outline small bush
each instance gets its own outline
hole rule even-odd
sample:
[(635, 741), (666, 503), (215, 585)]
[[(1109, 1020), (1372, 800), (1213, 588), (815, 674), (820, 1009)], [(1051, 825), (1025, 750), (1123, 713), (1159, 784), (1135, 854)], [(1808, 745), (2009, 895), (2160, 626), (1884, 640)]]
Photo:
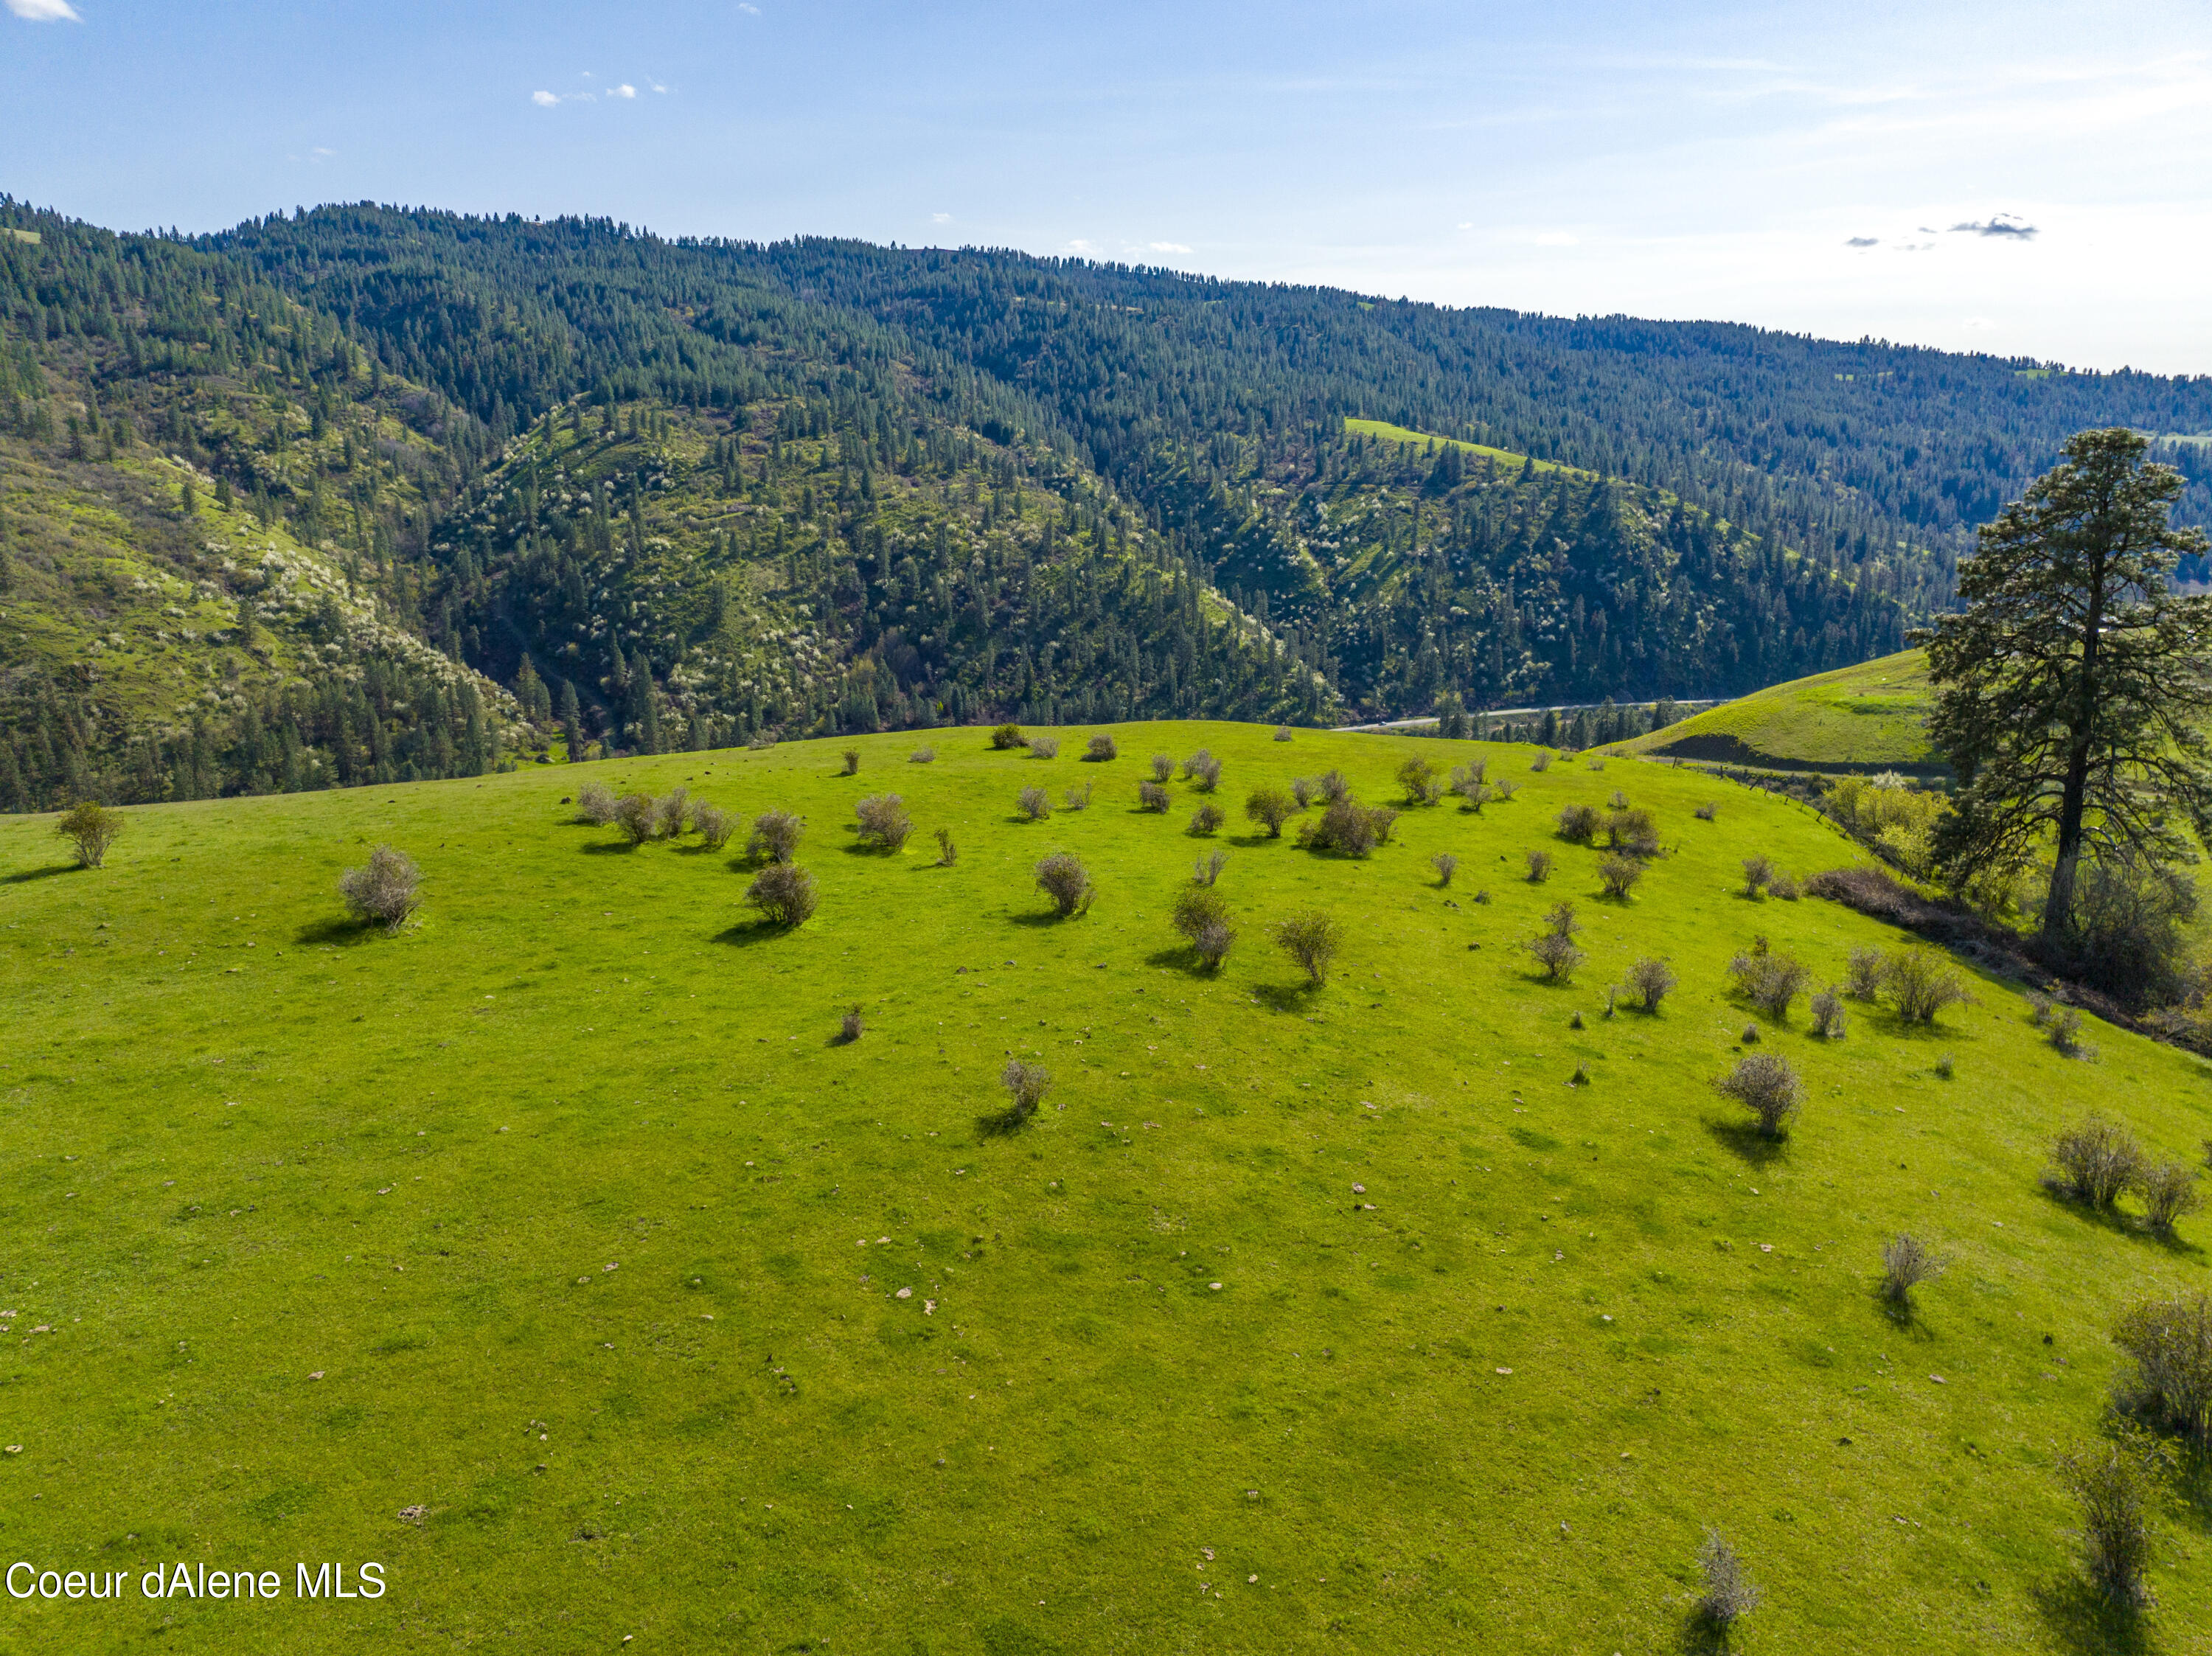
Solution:
[(1378, 806), (1368, 809), (1369, 822), (1377, 845), (1389, 844), (1400, 813), (1389, 806)]
[(816, 910), (817, 897), (814, 878), (806, 870), (786, 862), (772, 862), (758, 872), (746, 890), (746, 901), (760, 911), (769, 924), (788, 928), (803, 924)]
[(1598, 870), (1605, 895), (1609, 898), (1625, 902), (1629, 899), (1633, 888), (1644, 875), (1644, 864), (1634, 856), (1615, 853), (1602, 858)]
[(937, 865), (949, 867), (957, 862), (957, 853), (956, 843), (950, 829), (940, 828), (935, 830), (935, 839), (940, 851)]
[(1477, 889), (1469, 901), (1479, 905), (1489, 905), (1492, 901), (1491, 895), (1486, 889)]
[(1484, 805), (1498, 796), (1498, 791), (1486, 782), (1472, 781), (1460, 786), (1455, 790), (1462, 799), (1462, 810), (1479, 815)]
[(1017, 1059), (1009, 1060), (1001, 1073), (1000, 1080), (1010, 1098), (1006, 1108), (987, 1124), (995, 1131), (1012, 1131), (1033, 1118), (1053, 1086), (1051, 1077), (1043, 1068)]
[(1031, 737), (1029, 744), (1029, 749), (1032, 757), (1049, 761), (1056, 758), (1060, 749), (1060, 743), (1058, 737)]
[(1738, 954), (1731, 960), (1729, 969), (1735, 980), (1735, 990), (1771, 1017), (1786, 1022), (1790, 1004), (1803, 992), (1811, 975), (1809, 969), (1792, 956), (1769, 952), (1761, 938), (1751, 951)]
[(1550, 852), (1540, 849), (1531, 849), (1526, 852), (1526, 877), (1531, 883), (1543, 883), (1547, 879), (1553, 860)]
[(1425, 759), (1416, 755), (1407, 759), (1397, 767), (1396, 778), (1409, 804), (1418, 805), (1432, 803), (1436, 794), (1435, 785), (1436, 767)]
[(1297, 778), (1291, 784), (1291, 790), (1297, 811), (1308, 810), (1318, 794), (1318, 784), (1313, 778)]
[(1195, 885), (1186, 888), (1178, 895), (1170, 920), (1175, 929), (1187, 938), (1207, 969), (1217, 969), (1236, 938), (1224, 901), (1211, 885)]
[(763, 730), (754, 733), (747, 741), (747, 749), (751, 751), (763, 751), (772, 749), (777, 743), (778, 737), (773, 730)]
[(1666, 962), (1656, 958), (1646, 957), (1635, 961), (1626, 974), (1626, 986), (1638, 994), (1643, 1011), (1656, 1015), (1665, 997), (1679, 985), (1678, 976)]
[(1171, 804), (1171, 797), (1167, 788), (1158, 781), (1148, 780), (1139, 783), (1139, 810), (1164, 814)]
[(1741, 1618), (1757, 1610), (1764, 1600), (1761, 1590), (1751, 1580), (1737, 1554), (1717, 1529), (1706, 1528), (1698, 1559), (1704, 1589), (1698, 1602), (1699, 1613), (1705, 1621), (1725, 1635)]
[(1201, 804), (1188, 822), (1188, 832), (1194, 836), (1206, 836), (1216, 833), (1224, 822), (1224, 814), (1216, 804), (1209, 801)]
[(1585, 1023), (1582, 1011), (1578, 1009), (1571, 1014), (1570, 1020), (1570, 1028), (1579, 1031), (1585, 1028)]
[(1030, 786), (1021, 789), (1018, 796), (1018, 810), (1029, 821), (1035, 822), (1048, 819), (1053, 811), (1048, 794), (1042, 787)]
[(1085, 864), (1073, 853), (1057, 852), (1044, 858), (1035, 866), (1036, 888), (1043, 890), (1054, 904), (1055, 913), (1062, 919), (1089, 909), (1096, 893)]
[(1277, 742), (1286, 743), (1293, 740), (1293, 733), (1290, 726), (1285, 725), (1279, 725), (1274, 731), (1273, 739)]
[(1848, 993), (1853, 998), (1863, 1001), (1871, 1001), (1878, 996), (1883, 982), (1887, 962), (1881, 950), (1870, 947), (1858, 947), (1851, 949), (1848, 957), (1846, 981)]
[(860, 750), (854, 749), (846, 749), (842, 753), (842, 767), (841, 774), (850, 776), (856, 773), (860, 767), (861, 757)]
[(1559, 836), (1571, 843), (1588, 846), (1592, 843), (1600, 826), (1599, 814), (1595, 807), (1586, 804), (1571, 804), (1560, 810), (1557, 820), (1557, 831)]
[(2124, 1311), (2113, 1329), (2113, 1341), (2134, 1362), (2134, 1372), (2121, 1383), (2121, 1398), (2159, 1427), (2178, 1432), (2201, 1445), (2212, 1441), (2212, 1298), (2201, 1290), (2171, 1300), (2144, 1299)]
[(1347, 796), (1330, 801), (1318, 819), (1302, 825), (1298, 835), (1299, 844), (1315, 852), (1364, 858), (1388, 839), (1398, 813), (1388, 807), (1366, 807)]
[(82, 801), (58, 819), (54, 832), (71, 842), (80, 867), (90, 869), (101, 867), (106, 852), (122, 831), (125, 821), (122, 814), (94, 801)]
[(1350, 785), (1340, 769), (1331, 768), (1314, 781), (1319, 797), (1325, 801), (1333, 803), (1351, 798)]
[(1932, 1279), (1945, 1269), (1945, 1262), (1919, 1240), (1908, 1234), (1901, 1234), (1884, 1245), (1881, 1254), (1884, 1270), (1881, 1289), (1884, 1297), (1900, 1307), (1910, 1306), (1912, 1289), (1924, 1281)]
[(1813, 995), (1809, 1004), (1815, 1034), (1824, 1039), (1842, 1040), (1846, 1033), (1847, 1017), (1842, 998), (1834, 986)]
[(1449, 888), (1460, 860), (1450, 852), (1439, 852), (1431, 858), (1431, 865), (1437, 873), (1439, 888)]
[(1454, 767), (1450, 776), (1450, 786), (1453, 791), (1459, 792), (1470, 786), (1486, 784), (1487, 778), (1487, 760), (1478, 759)]
[(1716, 819), (1717, 813), (1717, 803), (1709, 802), (1699, 805), (1695, 809), (1694, 815), (1698, 820), (1710, 822)]
[(1277, 945), (1299, 965), (1313, 986), (1322, 986), (1342, 945), (1342, 931), (1337, 922), (1325, 913), (1315, 912), (1284, 918), (1269, 929)]
[(1571, 902), (1561, 901), (1547, 912), (1545, 933), (1526, 942), (1522, 946), (1544, 966), (1548, 980), (1565, 982), (1587, 956), (1572, 941), (1582, 929)]
[(595, 826), (605, 827), (613, 822), (617, 806), (617, 798), (605, 784), (596, 780), (586, 784), (580, 790), (576, 798), (578, 819)]
[(764, 857), (777, 864), (790, 864), (804, 834), (805, 819), (793, 813), (773, 810), (755, 819), (746, 845), (747, 855), (757, 858)]
[(2086, 1573), (2097, 1594), (2106, 1603), (2130, 1611), (2148, 1607), (2153, 1599), (2147, 1578), (2154, 1537), (2148, 1513), (2153, 1481), (2140, 1454), (2107, 1440), (2061, 1453), (2057, 1462), (2061, 1480), (2081, 1509), (2083, 1526), (2076, 1534)]
[(1609, 846), (1615, 850), (1643, 858), (1657, 855), (1660, 843), (1656, 821), (1649, 810), (1623, 806), (1612, 810), (1606, 821)]
[(2177, 1221), (2201, 1210), (2204, 1204), (2196, 1170), (2180, 1162), (2147, 1163), (2137, 1170), (2132, 1186), (2146, 1204), (2145, 1224), (2158, 1235), (2170, 1235)]
[(1183, 761), (1182, 773), (1185, 779), (1191, 782), (1201, 792), (1212, 792), (1218, 785), (1221, 769), (1220, 761), (1206, 749), (1201, 749)]
[(1948, 1006), (1972, 1003), (1975, 998), (1966, 991), (1962, 979), (1939, 952), (1922, 946), (1905, 949), (1890, 960), (1884, 973), (1884, 984), (1897, 1015), (1909, 1022), (1933, 1025), (1939, 1012)]
[(1785, 872), (1778, 870), (1771, 878), (1768, 884), (1768, 894), (1782, 901), (1799, 901), (1802, 893), (1801, 887), (1795, 877)]
[(991, 745), (994, 750), (1004, 750), (1021, 748), (1027, 745), (1026, 739), (1018, 726), (1010, 722), (995, 727), (991, 735)]
[(2070, 1006), (2052, 1008), (2047, 1003), (2039, 1021), (2045, 1024), (2047, 1040), (2055, 1049), (2069, 1057), (2082, 1056), (2089, 1050), (2081, 1038), (2082, 1018), (2079, 1010)]
[(1175, 765), (1171, 755), (1157, 753), (1152, 755), (1149, 761), (1152, 781), (1160, 784), (1167, 784), (1174, 775)]
[(1206, 857), (1194, 863), (1193, 878), (1195, 884), (1211, 887), (1216, 883), (1227, 862), (1227, 852), (1217, 847)]
[(2052, 1141), (2051, 1155), (2056, 1174), (2051, 1182), (2064, 1193), (2098, 1210), (2109, 1210), (2121, 1194), (2136, 1181), (2146, 1159), (2139, 1143), (2124, 1128), (2094, 1113), (2077, 1126), (2062, 1132)]
[(688, 791), (680, 786), (655, 802), (654, 834), (660, 839), (676, 839), (684, 832), (690, 805)]
[(1762, 853), (1742, 859), (1743, 888), (1744, 895), (1753, 899), (1759, 898), (1774, 877), (1775, 870), (1771, 860)]
[(1945, 1052), (1939, 1056), (1933, 1065), (1934, 1072), (1938, 1077), (1948, 1082), (1954, 1078), (1955, 1071), (1955, 1059), (1950, 1052)]
[(1532, 771), (1540, 773), (1548, 770), (1553, 761), (1553, 755), (1547, 751), (1539, 751), (1532, 761), (1530, 767)]
[(1080, 810), (1087, 809), (1092, 799), (1095, 785), (1087, 781), (1079, 786), (1070, 786), (1064, 792), (1064, 808), (1072, 810)]
[(849, 1044), (857, 1041), (865, 1031), (864, 1010), (860, 1005), (855, 1004), (845, 1012), (841, 1018), (839, 1040), (843, 1043)]
[(349, 911), (359, 923), (380, 925), (388, 932), (398, 932), (419, 907), (420, 870), (411, 859), (392, 846), (380, 845), (373, 848), (367, 865), (343, 870), (337, 885)]
[(1799, 1109), (1802, 1089), (1798, 1077), (1787, 1061), (1776, 1054), (1755, 1053), (1740, 1059), (1731, 1073), (1720, 1083), (1720, 1090), (1741, 1102), (1755, 1115), (1761, 1132), (1770, 1137), (1779, 1137), (1788, 1119)]
[(1614, 811), (1625, 810), (1630, 808), (1630, 802), (1623, 791), (1617, 788), (1608, 796), (1607, 804), (1608, 810)]
[(1109, 734), (1101, 733), (1093, 735), (1088, 739), (1084, 758), (1086, 762), (1103, 762), (1115, 760), (1118, 755), (1118, 747), (1115, 737)]
[(1489, 784), (1494, 798), (1502, 802), (1510, 802), (1517, 793), (1520, 785), (1507, 778), (1500, 778)]
[(1283, 824), (1295, 814), (1291, 798), (1279, 787), (1263, 786), (1255, 790), (1248, 798), (1244, 810), (1248, 819), (1267, 828), (1270, 838), (1280, 837)]
[(622, 798), (617, 804), (614, 823), (634, 847), (654, 837), (659, 827), (658, 803), (650, 794), (634, 792)]
[(895, 794), (871, 795), (856, 803), (857, 831), (861, 840), (887, 852), (898, 852), (910, 835), (914, 826), (901, 797)]
[(718, 852), (722, 850), (733, 833), (736, 824), (734, 819), (719, 806), (702, 801), (692, 807), (692, 824), (708, 850)]
[(933, 762), (935, 756), (933, 747), (925, 746), (914, 750), (909, 755), (908, 763), (926, 764)]

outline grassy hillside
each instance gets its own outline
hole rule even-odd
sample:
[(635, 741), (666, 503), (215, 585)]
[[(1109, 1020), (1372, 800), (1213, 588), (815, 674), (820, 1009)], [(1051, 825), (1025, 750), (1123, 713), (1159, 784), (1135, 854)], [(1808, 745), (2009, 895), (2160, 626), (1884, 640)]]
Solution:
[(1617, 751), (1796, 770), (1879, 771), (1887, 769), (1929, 775), (1943, 775), (1948, 768), (1930, 748), (1924, 723), (1932, 701), (1925, 653), (1915, 648), (1851, 667), (1783, 683), (1746, 695), (1620, 746)]
[[(1803, 1117), (1779, 1149), (1748, 1137), (1713, 1087), (1755, 1016), (1726, 993), (1725, 960), (1760, 933), (1833, 979), (1850, 947), (1898, 940), (1840, 907), (1735, 895), (1745, 854), (1808, 872), (1856, 855), (1808, 811), (1681, 770), (1530, 765), (1527, 749), (1162, 723), (1121, 727), (1112, 763), (991, 752), (979, 730), (860, 738), (855, 777), (819, 742), (331, 792), (137, 808), (103, 870), (64, 869), (48, 818), (0, 821), (0, 989), (13, 1013), (0, 1074), (0, 1210), (15, 1242), (0, 1269), (0, 1518), (9, 1558), (133, 1574), (120, 1604), (0, 1600), (0, 1633), (27, 1648), (214, 1650), (322, 1651), (343, 1636), (385, 1647), (783, 1651), (1672, 1651), (1682, 1647), (1700, 1526), (1722, 1526), (1769, 1594), (1741, 1647), (1802, 1653), (2087, 1649), (2096, 1629), (2070, 1588), (2053, 1450), (2095, 1431), (2113, 1368), (2107, 1323), (2135, 1294), (2203, 1283), (2203, 1219), (2169, 1247), (2054, 1201), (2038, 1186), (2045, 1139), (2096, 1103), (2174, 1156), (2212, 1131), (2204, 1065), (2110, 1028), (2094, 1065), (2062, 1059), (1999, 982), (1930, 1034), (1855, 1003), (1848, 1040), (1817, 1044), (1798, 1016), (1761, 1034), (1808, 1078)], [(1218, 978), (1194, 974), (1164, 919), (1197, 855), (1187, 783), (1165, 818), (1132, 809), (1144, 755), (1207, 746), (1224, 760), (1223, 797), (1335, 765), (1377, 802), (1402, 757), (1486, 758), (1522, 791), (1479, 814), (1417, 810), (1369, 862), (1229, 832), (1221, 887), (1243, 935)], [(589, 779), (805, 815), (821, 912), (791, 935), (752, 925), (736, 858), (684, 842), (624, 851), (562, 801)], [(337, 1605), (143, 1600), (135, 1580), (159, 1560), (282, 1569), (322, 1558), (384, 1564), (388, 1594)], [(1669, 850), (1626, 907), (1596, 900), (1595, 853), (1550, 837), (1557, 810), (1620, 787), (1655, 813)], [(343, 925), (332, 883), (380, 840), (410, 850), (428, 875), (421, 925), (394, 937)], [(2176, 1651), (2212, 1636), (2212, 1559), (2176, 1507), (2154, 1625)], [(1873, 1297), (1880, 1243), (1904, 1228), (1936, 1238), (1953, 1263), (1902, 1323)], [(1308, 992), (1261, 926), (1306, 906), (1337, 914), (1349, 938), (1334, 980)], [(1590, 961), (1570, 986), (1541, 985), (1516, 947), (1559, 899), (1577, 904)], [(1088, 860), (1100, 895), (1085, 917), (1048, 922), (1030, 869), (1057, 847)], [(1605, 1017), (1606, 988), (1642, 955), (1670, 957), (1683, 984), (1658, 1015)], [(979, 1129), (1015, 1054), (1057, 1077), (1040, 1118), (1007, 1136)], [(852, 801), (892, 788), (920, 827), (902, 855), (850, 847)], [(1014, 821), (1018, 788), (1099, 786), (1090, 810)], [(1524, 847), (1550, 845), (1559, 865), (1544, 886), (1519, 878)]]

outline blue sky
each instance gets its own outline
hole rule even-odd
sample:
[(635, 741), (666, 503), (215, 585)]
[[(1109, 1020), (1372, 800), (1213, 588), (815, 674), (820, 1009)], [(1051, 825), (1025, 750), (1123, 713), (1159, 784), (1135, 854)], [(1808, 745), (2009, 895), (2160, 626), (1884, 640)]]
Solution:
[(294, 204), (363, 197), (485, 211), (605, 214), (662, 231), (772, 238), (807, 232), (1138, 259), (1239, 277), (1327, 282), (1455, 303), (1729, 320), (2170, 372), (2212, 371), (2212, 9), (2154, 1), (2119, 5), (1182, 4), (599, 3), (151, 3), (149, 0), (0, 0), (0, 191), (118, 227), (210, 228)]

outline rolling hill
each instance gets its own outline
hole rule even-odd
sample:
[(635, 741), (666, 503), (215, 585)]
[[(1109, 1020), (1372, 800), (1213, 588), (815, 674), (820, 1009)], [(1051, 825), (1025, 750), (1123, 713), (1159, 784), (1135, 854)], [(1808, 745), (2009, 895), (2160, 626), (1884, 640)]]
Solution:
[[(2097, 1107), (2185, 1159), (2208, 1131), (2205, 1065), (2114, 1028), (2085, 1062), (2045, 1043), (2015, 986), (1985, 977), (1931, 1029), (1855, 1001), (1841, 1041), (1735, 999), (1725, 965), (1758, 937), (1835, 980), (1849, 951), (1904, 940), (1839, 905), (1739, 895), (1744, 856), (1808, 873), (1861, 857), (1809, 810), (1681, 768), (1533, 763), (1529, 749), (1167, 722), (1118, 725), (1116, 760), (998, 750), (975, 728), (687, 752), (439, 781), (134, 808), (103, 869), (70, 869), (46, 817), (0, 821), (0, 987), (15, 1015), (0, 1066), (0, 1207), (15, 1241), (0, 1271), (0, 1471), (10, 1559), (130, 1577), (119, 1603), (0, 1599), (0, 1634), (27, 1648), (222, 1650), (378, 1646), (976, 1651), (1671, 1650), (1686, 1645), (1701, 1526), (1720, 1526), (1767, 1593), (1741, 1646), (1811, 1653), (2094, 1648), (2108, 1632), (2072, 1577), (2055, 1452), (2097, 1433), (2116, 1368), (2109, 1324), (2135, 1296), (2203, 1286), (2202, 1218), (2170, 1244), (2056, 1198), (2040, 1182), (2049, 1136)], [(1334, 858), (1242, 830), (1194, 837), (1194, 783), (1162, 815), (1133, 809), (1148, 753), (1222, 761), (1221, 798), (1334, 767), (1376, 803), (1402, 759), (1486, 762), (1519, 792), (1482, 810), (1408, 809), (1370, 859)], [(743, 858), (687, 839), (628, 848), (570, 803), (586, 781), (803, 814), (820, 911), (788, 933), (752, 921)], [(273, 1604), (138, 1595), (156, 1565), (291, 1570), (300, 1558), (382, 1566), (382, 1598)], [(1555, 814), (1620, 789), (1654, 816), (1665, 851), (1624, 904), (1597, 897), (1599, 852), (1553, 837)], [(2180, 1505), (2161, 1506), (2154, 1641), (2179, 1650), (2212, 1636), (2212, 1562)], [(396, 936), (347, 923), (333, 882), (380, 842), (414, 854), (427, 877), (420, 923)], [(1804, 1076), (1803, 1113), (1779, 1143), (1759, 1138), (1714, 1087), (1753, 1035)], [(1238, 941), (1218, 975), (1196, 970), (1167, 913), (1212, 845)], [(1327, 985), (1308, 988), (1264, 927), (1304, 908), (1337, 916), (1346, 941)], [(1875, 1295), (1881, 1244), (1910, 1229), (1950, 1260), (1905, 1316)], [(1519, 945), (1568, 901), (1589, 959), (1567, 985), (1546, 984)], [(1051, 921), (1030, 870), (1051, 850), (1080, 854), (1098, 894), (1080, 918)], [(918, 829), (900, 854), (862, 851), (847, 829), (860, 797), (902, 794)], [(998, 1131), (1000, 1068), (1018, 1057), (1055, 1082), (1033, 1122)], [(1609, 1005), (1607, 987), (1650, 955), (1681, 979), (1656, 1015)], [(1089, 808), (1022, 821), (1017, 791), (1095, 786)], [(1522, 853), (1548, 846), (1556, 866), (1531, 885)]]
[(1607, 751), (1705, 761), (1765, 768), (1820, 772), (1894, 772), (1928, 777), (1948, 776), (1949, 768), (1930, 748), (1924, 722), (1932, 704), (1924, 652), (1915, 648), (1852, 666), (1772, 686), (1698, 713), (1666, 728), (1620, 744)]

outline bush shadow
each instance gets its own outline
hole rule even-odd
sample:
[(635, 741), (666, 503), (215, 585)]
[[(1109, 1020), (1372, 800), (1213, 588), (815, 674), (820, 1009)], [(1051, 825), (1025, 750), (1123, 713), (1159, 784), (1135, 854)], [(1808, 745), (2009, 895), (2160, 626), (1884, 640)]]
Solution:
[(1764, 1168), (1778, 1160), (1787, 1147), (1787, 1137), (1771, 1137), (1753, 1124), (1706, 1119), (1703, 1124), (1709, 1136), (1753, 1168)]
[(2206, 1251), (2199, 1245), (2188, 1240), (2174, 1230), (2157, 1231), (2142, 1220), (2116, 1207), (2100, 1209), (2066, 1189), (2058, 1180), (2046, 1174), (2038, 1181), (2038, 1192), (2045, 1202), (2081, 1221), (2090, 1222), (2104, 1231), (2144, 1246), (2155, 1247), (2175, 1257), (2198, 1258)]
[(1160, 968), (1176, 970), (1193, 978), (1209, 980), (1218, 976), (1218, 973), (1207, 968), (1194, 947), (1163, 947), (1145, 957), (1145, 963)]
[(2097, 1594), (2086, 1580), (2069, 1574), (2033, 1585), (2027, 1595), (2051, 1639), (2059, 1648), (2084, 1656), (2146, 1656), (2157, 1647), (2141, 1613), (2129, 1606), (2112, 1604)]
[(1018, 1105), (1011, 1105), (1004, 1109), (979, 1115), (975, 1121), (979, 1137), (985, 1139), (1008, 1137), (1017, 1132), (1032, 1119), (1031, 1113), (1022, 1110)]
[(333, 916), (306, 924), (295, 933), (294, 943), (304, 946), (325, 945), (337, 946), (357, 945), (368, 940), (378, 929), (374, 922), (357, 920), (350, 917)]
[(1010, 916), (1011, 924), (1032, 928), (1049, 928), (1083, 918), (1088, 910), (1079, 910), (1073, 913), (1064, 916), (1053, 910), (1030, 912)]
[(1271, 1010), (1279, 1012), (1301, 1012), (1311, 1004), (1319, 986), (1310, 982), (1299, 982), (1288, 986), (1272, 984), (1257, 986), (1251, 991), (1255, 997)]
[(796, 929), (763, 919), (733, 925), (714, 935), (713, 941), (733, 947), (748, 947), (787, 935)]
[(19, 884), (79, 870), (80, 865), (74, 863), (62, 863), (16, 872), (0, 877), (0, 884)]
[(1674, 1649), (1683, 1656), (1724, 1656), (1734, 1648), (1728, 1626), (1717, 1621), (1700, 1606), (1693, 1609), (1683, 1619), (1679, 1628)]
[(591, 841), (579, 846), (580, 853), (588, 855), (627, 854), (635, 852), (641, 846), (626, 840), (619, 841)]

